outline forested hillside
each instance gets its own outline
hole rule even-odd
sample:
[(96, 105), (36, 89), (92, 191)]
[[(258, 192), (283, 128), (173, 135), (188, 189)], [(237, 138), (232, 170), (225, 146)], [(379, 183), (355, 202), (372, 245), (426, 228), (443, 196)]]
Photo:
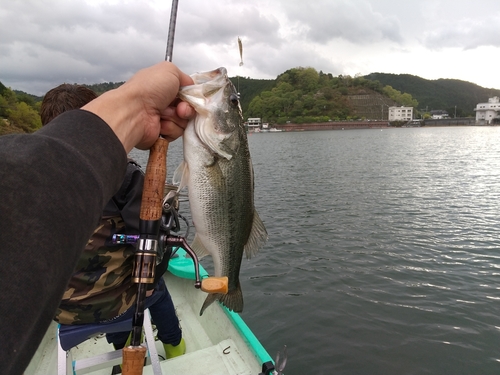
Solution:
[(447, 79), (427, 80), (417, 76), (405, 74), (373, 73), (363, 77), (367, 79), (379, 81), (383, 85), (388, 85), (400, 91), (410, 93), (419, 103), (419, 111), (424, 112), (434, 110), (446, 110), (453, 117), (456, 105), (457, 117), (475, 116), (474, 109), (478, 103), (487, 102), (488, 98), (495, 96), (500, 96), (500, 90), (484, 88), (473, 83), (452, 79)]
[[(288, 121), (301, 123), (356, 119), (387, 119), (388, 106), (401, 105), (414, 107), (417, 118), (432, 110), (445, 109), (452, 117), (456, 113), (457, 117), (474, 116), (474, 109), (477, 103), (486, 102), (489, 97), (500, 96), (500, 90), (484, 88), (472, 83), (458, 80), (449, 79), (427, 80), (417, 76), (402, 74), (373, 73), (364, 77), (343, 75), (335, 76), (329, 73), (319, 72), (310, 67), (296, 67), (281, 74), (274, 80), (252, 79), (248, 77), (234, 77), (230, 78), (240, 94), (244, 118), (259, 117), (265, 122), (274, 123), (284, 123)], [(0, 81), (0, 134), (32, 132), (41, 126), (39, 111), (42, 98), (5, 87)], [(120, 86), (124, 82), (106, 82), (87, 86), (99, 94)]]
[(300, 67), (288, 70), (276, 78), (274, 87), (261, 93), (253, 98), (246, 112), (244, 112), (245, 117), (260, 117), (265, 122), (282, 124), (287, 122), (304, 123), (323, 122), (337, 120), (364, 119), (381, 119), (385, 110), (385, 119), (387, 119), (387, 106), (401, 105), (417, 107), (418, 103), (408, 93), (403, 93), (388, 86), (382, 86), (379, 81), (369, 80), (359, 76), (354, 77), (341, 75), (336, 77), (329, 73), (318, 72), (312, 67), (305, 68)]
[(30, 133), (41, 127), (41, 120), (39, 115), (40, 103), (40, 98), (23, 92), (17, 91), (16, 92), (5, 86), (0, 81), (0, 135), (19, 133)]
[(261, 93), (261, 92), (272, 89), (276, 83), (276, 80), (252, 79), (248, 77), (247, 78), (241, 77), (232, 77), (230, 79), (240, 94), (240, 102), (243, 112), (246, 113), (249, 105), (253, 98)]
[(106, 82), (102, 83), (89, 85), (85, 84), (82, 86), (85, 86), (89, 88), (94, 91), (97, 95), (100, 95), (107, 91), (120, 87), (125, 82)]

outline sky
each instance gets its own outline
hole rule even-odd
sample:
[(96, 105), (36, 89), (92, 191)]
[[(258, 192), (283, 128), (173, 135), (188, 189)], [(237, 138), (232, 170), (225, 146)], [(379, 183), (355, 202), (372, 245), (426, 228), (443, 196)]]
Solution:
[[(179, 0), (172, 61), (188, 74), (212, 70), (224, 65), (231, 77), (239, 76), (257, 79), (273, 79), (290, 68), (309, 67), (335, 75), (364, 75), (375, 72), (416, 75), (426, 79), (452, 78), (472, 82), (484, 87), (500, 89), (500, 0), (190, 0)], [(62, 83), (93, 83), (126, 81), (138, 70), (164, 60), (172, 3), (168, 0), (105, 1), (99, 0), (0, 0), (0, 80), (5, 86), (40, 96), (50, 89)], [(243, 41), (242, 67), (238, 45), (238, 37)]]

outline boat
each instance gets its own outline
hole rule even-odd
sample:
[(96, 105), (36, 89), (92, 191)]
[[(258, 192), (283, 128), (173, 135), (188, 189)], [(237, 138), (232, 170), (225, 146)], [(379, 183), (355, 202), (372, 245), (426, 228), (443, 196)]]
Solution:
[[(181, 356), (159, 362), (162, 374), (175, 375), (222, 375), (226, 374), (271, 375), (275, 370), (273, 360), (240, 316), (218, 303), (214, 303), (200, 316), (200, 309), (206, 297), (205, 293), (194, 287), (195, 275), (193, 262), (182, 248), (177, 248), (164, 275), (165, 281), (173, 300), (180, 322), (186, 344), (186, 354)], [(57, 374), (58, 356), (57, 323), (53, 321), (47, 331), (44, 338), (24, 375), (38, 375)], [(107, 341), (103, 334), (90, 338), (71, 350), (73, 359), (77, 361), (81, 359), (91, 357), (115, 350)], [(111, 375), (114, 362), (109, 367), (89, 373), (95, 375)], [(154, 374), (150, 359), (143, 368), (143, 375)], [(164, 354), (162, 342), (156, 340), (155, 345), (160, 357)], [(202, 278), (209, 276), (200, 264), (200, 274)]]

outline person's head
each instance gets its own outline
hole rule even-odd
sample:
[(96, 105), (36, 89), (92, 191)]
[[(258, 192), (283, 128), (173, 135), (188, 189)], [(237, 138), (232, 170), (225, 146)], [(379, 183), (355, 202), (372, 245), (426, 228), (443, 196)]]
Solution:
[(40, 114), (42, 122), (42, 125), (45, 125), (62, 113), (69, 110), (80, 108), (96, 98), (97, 96), (92, 90), (84, 86), (75, 84), (61, 84), (47, 92), (42, 102), (41, 107)]

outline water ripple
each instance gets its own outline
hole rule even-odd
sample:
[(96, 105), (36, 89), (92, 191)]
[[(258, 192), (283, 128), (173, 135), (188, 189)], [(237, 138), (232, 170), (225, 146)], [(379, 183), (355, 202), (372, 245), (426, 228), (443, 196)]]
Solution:
[[(256, 329), (267, 347), (280, 348), (285, 342), (294, 354), (287, 374), (302, 374), (310, 371), (310, 364), (314, 364), (314, 371), (324, 374), (375, 374), (500, 373), (496, 349), (500, 344), (500, 298), (497, 278), (500, 266), (500, 128), (434, 128), (430, 129), (396, 129), (382, 132), (364, 131), (285, 133), (252, 136), (250, 142), (256, 177), (256, 205), (270, 233), (270, 241), (260, 256), (250, 261), (253, 266), (264, 262), (276, 277), (255, 278), (253, 267), (242, 269), (245, 294), (253, 303), (243, 316)], [(265, 333), (266, 327), (278, 321), (287, 323), (270, 334)], [(274, 291), (266, 299), (263, 291)]]

